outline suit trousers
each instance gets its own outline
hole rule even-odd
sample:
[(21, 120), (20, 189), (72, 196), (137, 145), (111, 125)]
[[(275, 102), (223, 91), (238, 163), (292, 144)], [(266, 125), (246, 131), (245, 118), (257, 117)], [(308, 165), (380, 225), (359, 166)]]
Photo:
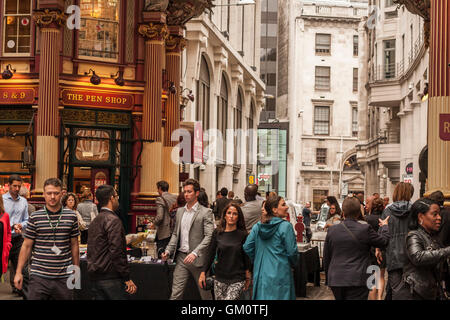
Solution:
[(369, 289), (365, 286), (360, 286), (362, 287), (330, 287), (336, 300), (368, 300)]
[(180, 300), (183, 298), (184, 290), (189, 279), (189, 275), (193, 277), (198, 288), (200, 294), (203, 300), (212, 300), (212, 296), (210, 291), (206, 291), (199, 287), (198, 281), (202, 268), (191, 265), (193, 264), (188, 265), (183, 262), (187, 255), (187, 254), (179, 252), (177, 253), (176, 264), (175, 269), (173, 275), (172, 294), (171, 295), (170, 300)]

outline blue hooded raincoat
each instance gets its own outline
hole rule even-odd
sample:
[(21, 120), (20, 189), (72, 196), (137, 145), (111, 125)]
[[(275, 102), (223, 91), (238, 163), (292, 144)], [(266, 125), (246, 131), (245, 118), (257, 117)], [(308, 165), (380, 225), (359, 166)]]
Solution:
[(291, 268), (296, 265), (298, 257), (298, 251), (295, 233), (292, 226), (289, 222), (277, 217), (273, 217), (269, 223), (263, 224), (259, 222), (253, 227), (243, 247), (245, 251), (252, 261), (254, 265), (253, 272), (253, 300), (296, 300), (293, 274)]

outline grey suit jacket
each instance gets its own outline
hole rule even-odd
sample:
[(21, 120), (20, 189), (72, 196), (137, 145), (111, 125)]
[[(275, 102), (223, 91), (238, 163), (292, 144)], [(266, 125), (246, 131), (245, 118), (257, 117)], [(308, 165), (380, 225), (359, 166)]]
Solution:
[[(199, 204), (197, 211), (195, 212), (191, 222), (189, 233), (189, 253), (194, 251), (198, 256), (192, 264), (196, 267), (203, 267), (206, 261), (207, 250), (208, 250), (211, 240), (214, 227), (213, 217), (211, 209), (206, 208)], [(176, 252), (179, 246), (182, 219), (185, 211), (185, 207), (177, 209), (175, 229), (170, 241), (165, 250), (169, 252), (171, 256)]]
[(244, 203), (244, 204), (241, 208), (243, 213), (246, 227), (247, 231), (250, 232), (253, 226), (259, 221), (260, 221), (262, 212), (262, 201), (258, 200), (253, 200), (255, 201), (249, 201)]
[[(157, 207), (157, 213), (154, 222), (155, 226), (157, 226), (157, 239), (160, 240), (168, 238), (171, 236), (170, 225), (170, 218), (169, 213), (166, 209), (165, 201), (159, 197), (155, 200)], [(165, 191), (162, 195), (167, 202), (169, 211), (171, 207), (176, 201), (178, 196), (169, 193)]]

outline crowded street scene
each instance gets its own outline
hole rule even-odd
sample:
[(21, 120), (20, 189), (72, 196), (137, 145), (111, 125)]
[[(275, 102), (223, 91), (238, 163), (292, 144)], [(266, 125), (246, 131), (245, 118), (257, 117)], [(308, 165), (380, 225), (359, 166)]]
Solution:
[(201, 316), (213, 318), (235, 315), (276, 317), (271, 301), (344, 301), (450, 300), (450, 52), (450, 4), (443, 0), (15, 0), (0, 0), (0, 277), (0, 300), (51, 300), (74, 301), (111, 300), (146, 301), (186, 301), (172, 311), (178, 316)]

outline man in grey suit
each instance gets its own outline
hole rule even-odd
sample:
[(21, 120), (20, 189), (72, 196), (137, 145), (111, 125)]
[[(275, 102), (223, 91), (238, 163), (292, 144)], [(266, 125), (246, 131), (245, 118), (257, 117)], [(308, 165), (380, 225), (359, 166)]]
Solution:
[(176, 201), (178, 196), (168, 193), (169, 187), (168, 182), (164, 181), (159, 181), (157, 184), (158, 193), (161, 196), (156, 199), (157, 213), (152, 225), (157, 227), (156, 239), (157, 251), (159, 255), (160, 249), (165, 249), (169, 242), (171, 237), (172, 231), (170, 227), (170, 214), (169, 210)]
[[(194, 279), (198, 279), (200, 274), (204, 267), (207, 251), (210, 244), (214, 227), (214, 222), (212, 217), (211, 210), (206, 208), (199, 204), (197, 200), (200, 190), (200, 185), (195, 179), (189, 179), (185, 181), (183, 186), (185, 199), (187, 203), (186, 206), (177, 210), (175, 230), (165, 251), (162, 255), (162, 259), (165, 260), (171, 255), (176, 254), (176, 265), (173, 276), (172, 294), (169, 300), (178, 300), (182, 299), (185, 287), (191, 274)], [(211, 293), (200, 288), (199, 290), (203, 300), (211, 300)], [(198, 285), (198, 281), (195, 281)]]
[(261, 219), (262, 209), (262, 201), (256, 199), (257, 194), (258, 190), (258, 186), (254, 184), (246, 186), (244, 190), (244, 196), (246, 201), (241, 208), (244, 216), (246, 228), (249, 233), (254, 225)]

